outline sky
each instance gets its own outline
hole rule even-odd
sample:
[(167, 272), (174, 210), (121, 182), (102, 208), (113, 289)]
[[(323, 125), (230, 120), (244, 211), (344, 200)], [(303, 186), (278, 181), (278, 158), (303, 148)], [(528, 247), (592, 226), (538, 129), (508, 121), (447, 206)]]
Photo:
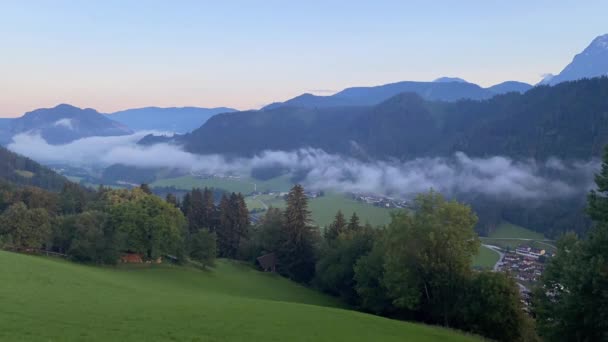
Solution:
[(107, 0), (101, 1), (0, 0), (0, 117), (15, 117), (33, 109), (67, 103), (81, 107), (90, 107), (106, 113), (129, 108), (152, 106), (182, 106), (256, 108), (307, 92), (326, 95), (351, 86), (370, 86), (406, 80), (429, 81), (442, 76), (460, 77), (485, 87), (508, 80), (537, 83), (545, 73), (557, 73), (597, 36), (608, 32), (608, 1), (556, 1), (552, 0), (468, 1), (331, 1), (253, 1), (168, 1)]

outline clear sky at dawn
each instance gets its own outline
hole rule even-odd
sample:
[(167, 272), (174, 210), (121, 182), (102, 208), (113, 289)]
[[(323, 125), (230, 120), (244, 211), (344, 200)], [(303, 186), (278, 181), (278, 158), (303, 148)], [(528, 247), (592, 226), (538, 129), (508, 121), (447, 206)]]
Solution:
[(73, 1), (0, 1), (0, 117), (14, 117), (32, 109), (66, 103), (82, 107), (91, 107), (103, 112), (143, 106), (184, 106), (253, 108), (308, 92), (325, 95), (350, 86), (376, 85), (405, 80), (429, 81), (442, 76), (458, 77), (486, 86), (508, 80), (537, 83), (543, 73), (557, 73), (596, 36), (608, 33), (608, 1), (283, 1), (137, 1), (133, 0)]

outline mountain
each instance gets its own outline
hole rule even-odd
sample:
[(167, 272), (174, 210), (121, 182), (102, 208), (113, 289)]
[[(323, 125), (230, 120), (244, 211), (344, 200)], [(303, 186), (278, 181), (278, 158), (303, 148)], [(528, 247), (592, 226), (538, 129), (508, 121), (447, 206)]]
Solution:
[(223, 107), (215, 108), (181, 107), (164, 108), (154, 107), (145, 107), (147, 108), (130, 109), (112, 113), (108, 117), (127, 126), (133, 130), (146, 130), (169, 131), (180, 133), (184, 133), (189, 132), (199, 127), (203, 124), (211, 117), (216, 114), (236, 111), (235, 109)]
[(441, 77), (432, 82), (422, 82), (406, 81), (377, 86), (348, 88), (330, 96), (318, 96), (310, 94), (304, 94), (281, 103), (274, 103), (263, 108), (263, 110), (273, 109), (284, 106), (289, 107), (316, 108), (323, 108), (343, 106), (369, 106), (376, 105), (396, 95), (406, 92), (416, 93), (425, 100), (454, 102), (465, 99), (480, 100), (488, 99), (495, 95), (513, 91), (522, 92), (528, 90), (532, 86), (518, 82), (507, 82), (488, 88), (484, 88), (459, 78)]
[[(516, 92), (496, 96), (486, 101), (465, 100), (456, 102), (427, 101), (415, 93), (402, 93), (374, 106), (348, 106), (323, 108), (281, 107), (259, 111), (237, 112), (216, 115), (198, 129), (189, 134), (158, 140), (182, 144), (189, 151), (202, 154), (221, 153), (232, 155), (249, 156), (265, 150), (291, 150), (303, 147), (321, 148), (329, 152), (362, 157), (407, 159), (427, 156), (450, 155), (458, 150), (473, 156), (502, 155), (518, 158), (533, 158), (544, 159), (554, 156), (563, 158), (584, 159), (599, 156), (602, 148), (608, 141), (608, 77), (562, 83), (553, 87), (540, 86), (521, 94)], [(154, 138), (146, 137), (147, 143), (154, 143)]]
[(513, 92), (524, 93), (534, 87), (529, 84), (521, 82), (513, 81), (508, 81), (486, 88), (490, 91), (495, 94), (503, 94)]
[(590, 78), (608, 75), (608, 33), (594, 39), (589, 46), (580, 53), (575, 56), (571, 63), (566, 66), (558, 75), (549, 75), (543, 79), (540, 84), (553, 85), (566, 81), (576, 80), (584, 78)]
[(78, 108), (67, 104), (62, 104), (52, 108), (38, 109), (27, 113), (20, 118), (12, 119), (4, 128), (0, 128), (2, 135), (0, 139), (0, 144), (5, 144), (9, 143), (14, 135), (27, 132), (38, 133), (50, 144), (64, 144), (81, 138), (93, 136), (115, 136), (131, 134), (133, 132), (123, 125), (110, 119), (94, 110), (89, 108), (85, 109)]
[(14, 153), (0, 146), (0, 182), (7, 182), (19, 185), (28, 185), (40, 187), (48, 190), (59, 191), (68, 180), (62, 176), (30, 159)]

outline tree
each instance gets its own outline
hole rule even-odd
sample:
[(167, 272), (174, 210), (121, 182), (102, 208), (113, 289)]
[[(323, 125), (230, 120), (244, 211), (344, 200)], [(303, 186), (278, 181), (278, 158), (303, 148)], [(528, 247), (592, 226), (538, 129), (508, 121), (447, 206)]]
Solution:
[(356, 212), (353, 212), (353, 213), (346, 228), (350, 232), (358, 230), (361, 228), (359, 217), (357, 216)]
[(202, 268), (213, 266), (217, 253), (216, 238), (216, 234), (212, 233), (207, 230), (203, 229), (194, 234), (190, 237), (189, 244), (189, 254), (191, 258), (199, 262)]
[(333, 241), (337, 239), (339, 235), (343, 233), (346, 229), (346, 222), (344, 216), (341, 211), (338, 211), (333, 221), (328, 228), (324, 231), (324, 236), (327, 241)]
[(360, 258), (370, 252), (372, 248), (377, 234), (371, 227), (369, 228), (356, 231), (351, 234), (340, 234), (332, 240), (332, 244), (327, 246), (322, 250), (321, 255), (316, 265), (315, 277), (314, 284), (322, 290), (333, 295), (339, 296), (347, 302), (354, 305), (360, 305), (360, 299), (355, 289), (354, 270), (355, 265)]
[(188, 203), (189, 206), (186, 217), (188, 221), (189, 233), (194, 234), (204, 228), (208, 228), (205, 225), (203, 203), (203, 195), (200, 189), (194, 188), (191, 192)]
[(415, 311), (422, 315), (423, 319), (449, 326), (452, 318), (456, 315), (458, 290), (462, 288), (461, 284), (470, 276), (472, 259), (477, 253), (480, 243), (474, 228), (477, 218), (469, 207), (454, 201), (447, 201), (438, 193), (432, 191), (427, 194), (421, 194), (416, 198), (414, 212), (411, 216), (403, 212), (394, 215), (388, 230), (386, 245), (384, 282), (396, 307)]
[(145, 193), (148, 194), (152, 194), (152, 192), (148, 184), (144, 183), (140, 185), (140, 189)]
[(311, 280), (314, 275), (315, 263), (315, 249), (319, 237), (318, 230), (310, 225), (311, 221), (308, 206), (307, 198), (301, 185), (295, 185), (290, 191), (287, 196), (287, 207), (284, 213), (284, 225), (281, 234), (282, 241), (278, 251), (279, 269), (282, 274), (296, 281), (305, 283)]
[(50, 218), (47, 211), (42, 208), (28, 209), (25, 204), (19, 202), (9, 207), (0, 217), (0, 235), (4, 235), (7, 239), (12, 247), (19, 249), (39, 249), (44, 248), (49, 241), (51, 236), (51, 231)]
[(526, 318), (521, 305), (518, 287), (514, 280), (504, 273), (489, 272), (485, 271), (476, 274), (466, 282), (466, 286), (453, 296), (463, 296), (459, 310), (460, 312), (457, 319), (460, 327), (474, 333), (482, 335), (498, 341), (521, 341), (525, 335)]
[(179, 254), (182, 242), (186, 220), (178, 209), (153, 195), (142, 194), (124, 195), (128, 200), (120, 200), (109, 208), (109, 226), (124, 236), (122, 249), (142, 254), (148, 259), (155, 259), (165, 254)]
[(67, 221), (64, 227), (72, 232), (71, 239), (67, 253), (74, 261), (87, 262), (101, 264), (115, 264), (119, 256), (116, 249), (112, 246), (113, 239), (107, 235), (106, 224), (108, 218), (106, 214), (98, 211), (87, 211), (72, 217), (72, 219)]
[(214, 197), (212, 189), (204, 188), (202, 202), (202, 225), (213, 231), (217, 225), (216, 214), (216, 207), (214, 201)]
[(594, 221), (601, 222), (608, 222), (608, 144), (604, 150), (603, 160), (600, 173), (595, 175), (595, 181), (597, 189), (591, 191), (588, 197), (588, 214)]
[(220, 214), (219, 226), (216, 229), (218, 235), (219, 251), (219, 256), (230, 258), (236, 258), (242, 239), (247, 236), (249, 223), (249, 213), (246, 206), (244, 198), (241, 194), (232, 193), (229, 197), (225, 195), (221, 199), (219, 208)]
[(63, 187), (61, 192), (59, 195), (59, 202), (60, 210), (62, 214), (75, 214), (83, 212), (86, 206), (87, 202), (86, 193), (84, 189), (79, 185), (75, 183), (66, 182)]
[(258, 224), (251, 227), (249, 240), (244, 253), (245, 258), (255, 262), (256, 258), (264, 254), (276, 252), (278, 251), (282, 240), (281, 236), (283, 227), (284, 214), (280, 209), (271, 207), (270, 206)]
[(559, 241), (556, 256), (550, 260), (542, 277), (542, 285), (535, 290), (534, 310), (536, 314), (539, 333), (545, 340), (558, 341), (608, 341), (608, 202), (608, 146), (605, 150), (601, 172), (595, 176), (597, 190), (592, 190), (588, 198), (588, 212), (594, 223), (586, 239), (582, 240), (571, 234), (565, 236)]
[(360, 298), (361, 309), (376, 314), (387, 314), (395, 311), (391, 298), (388, 295), (388, 291), (383, 281), (385, 273), (384, 265), (385, 261), (385, 238), (381, 237), (376, 240), (372, 249), (369, 253), (359, 258), (354, 267), (355, 290)]
[(172, 205), (177, 208), (181, 207), (178, 199), (174, 194), (170, 193), (168, 193), (165, 198), (166, 202)]

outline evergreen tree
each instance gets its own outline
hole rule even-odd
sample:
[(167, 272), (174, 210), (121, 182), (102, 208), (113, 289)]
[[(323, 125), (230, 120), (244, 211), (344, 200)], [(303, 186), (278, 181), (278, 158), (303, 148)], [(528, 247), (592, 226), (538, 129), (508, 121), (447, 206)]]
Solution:
[(177, 197), (171, 193), (168, 193), (166, 196), (166, 202), (176, 207), (177, 208), (181, 207), (180, 206), (179, 202)]
[(182, 199), (181, 205), (180, 205), (182, 213), (183, 213), (185, 217), (189, 217), (188, 216), (190, 212), (191, 195), (190, 192), (187, 192)]
[(203, 199), (203, 195), (200, 189), (194, 188), (191, 192), (189, 200), (189, 206), (187, 218), (188, 221), (189, 233), (194, 234), (202, 229), (208, 227), (205, 227), (204, 216)]
[(600, 222), (608, 222), (608, 144), (604, 150), (603, 160), (600, 173), (596, 174), (595, 181), (597, 189), (591, 191), (588, 197), (588, 212), (590, 217), (595, 221)]
[(228, 257), (230, 254), (230, 242), (231, 234), (233, 223), (233, 213), (229, 197), (225, 194), (223, 194), (220, 201), (219, 208), (219, 223), (216, 229), (217, 234), (218, 254), (221, 257)]
[(354, 211), (347, 226), (347, 230), (351, 232), (353, 232), (359, 230), (361, 227), (359, 218), (356, 213)]
[(221, 200), (219, 209), (220, 213), (220, 222), (217, 228), (219, 251), (220, 256), (230, 258), (236, 258), (243, 238), (247, 236), (249, 224), (249, 214), (242, 194), (233, 193), (229, 196), (223, 196)]
[(152, 193), (151, 189), (150, 189), (148, 184), (144, 183), (140, 185), (140, 189), (145, 193), (148, 194), (152, 194)]
[(86, 198), (85, 191), (79, 185), (70, 182), (66, 182), (63, 187), (61, 192), (59, 196), (59, 201), (60, 209), (61, 213), (66, 214), (75, 214), (83, 212), (86, 205)]
[(278, 252), (281, 273), (294, 280), (300, 282), (307, 282), (311, 280), (314, 275), (315, 263), (315, 248), (319, 237), (318, 230), (310, 225), (311, 221), (307, 198), (301, 185), (295, 185), (290, 191), (287, 197), (287, 207), (285, 211), (285, 220), (282, 233), (282, 242)]
[(213, 193), (212, 189), (205, 187), (203, 191), (202, 206), (202, 225), (212, 231), (215, 230), (216, 222), (216, 210)]
[(340, 234), (344, 233), (347, 228), (347, 225), (344, 216), (341, 211), (338, 211), (333, 221), (325, 231), (324, 236), (327, 241), (332, 241), (337, 239), (340, 235)]

